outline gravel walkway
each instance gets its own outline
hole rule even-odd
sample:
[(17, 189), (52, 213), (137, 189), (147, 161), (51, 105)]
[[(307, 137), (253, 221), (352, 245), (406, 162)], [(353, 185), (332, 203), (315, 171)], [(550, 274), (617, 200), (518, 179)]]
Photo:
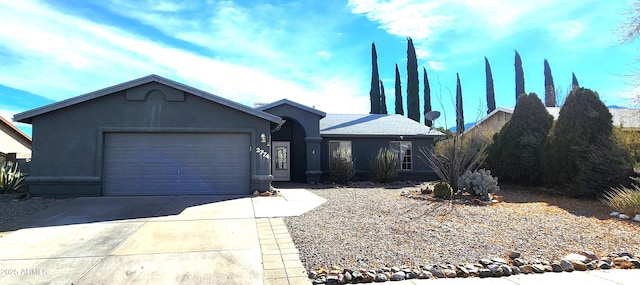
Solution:
[(385, 266), (392, 266), (475, 262), (481, 258), (504, 257), (507, 251), (519, 251), (526, 260), (558, 260), (568, 253), (588, 250), (605, 255), (610, 252), (625, 252), (640, 253), (640, 224), (608, 217), (609, 210), (597, 201), (587, 201), (549, 196), (521, 190), (502, 190), (499, 194), (504, 196), (506, 202), (491, 206), (476, 206), (424, 201), (399, 196), (402, 190), (413, 190), (418, 188), (407, 187), (398, 189), (370, 188), (338, 188), (309, 190), (315, 194), (327, 199), (327, 203), (299, 217), (288, 217), (284, 219), (307, 270), (327, 269), (335, 265), (345, 268), (381, 268)]
[(69, 199), (57, 199), (37, 197), (19, 201), (14, 199), (19, 194), (2, 194), (0, 197), (0, 233), (6, 230), (5, 226), (16, 220), (24, 218), (37, 213), (50, 207), (56, 206), (71, 200)]

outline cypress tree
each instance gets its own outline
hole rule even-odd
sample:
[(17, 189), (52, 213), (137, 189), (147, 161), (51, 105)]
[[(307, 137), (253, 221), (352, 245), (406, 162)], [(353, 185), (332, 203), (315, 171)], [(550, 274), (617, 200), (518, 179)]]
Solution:
[(400, 75), (397, 63), (395, 66), (395, 114), (405, 115), (404, 114), (404, 110), (402, 97), (401, 88), (401, 82)]
[[(425, 114), (430, 111), (432, 110), (430, 93), (431, 93), (426, 68), (423, 67), (423, 74), (424, 94), (424, 112)], [(427, 119), (425, 115), (424, 123), (427, 126), (431, 127), (433, 123), (432, 121)]]
[(462, 92), (459, 75), (458, 73), (456, 74), (457, 78), (456, 99), (456, 133), (459, 135), (463, 133), (464, 131), (464, 122), (463, 109)]
[(574, 73), (572, 71), (572, 91), (573, 91), (579, 88), (580, 86), (576, 77)]
[(490, 65), (488, 60), (486, 56), (485, 59), (485, 63), (486, 85), (486, 96), (488, 111), (487, 109), (487, 114), (491, 113), (492, 111), (496, 109), (494, 86), (492, 74)]
[(372, 45), (372, 75), (371, 79), (370, 100), (371, 106), (370, 110), (370, 114), (380, 114), (380, 92), (379, 77), (377, 61), (377, 55), (375, 41)]
[(555, 89), (550, 67), (548, 62), (547, 59), (544, 59), (544, 67), (545, 89), (545, 106), (548, 107), (556, 107), (556, 98)]
[(381, 80), (379, 81), (381, 93), (380, 99), (380, 114), (387, 114), (386, 99), (386, 97), (383, 83)]
[(412, 39), (408, 36), (407, 61), (407, 74), (408, 78), (407, 85), (407, 117), (417, 122), (420, 122), (419, 94), (419, 89), (417, 59), (415, 50)]
[(525, 86), (524, 75), (521, 58), (519, 54), (516, 49), (515, 54), (515, 65), (516, 87), (516, 92), (515, 97), (516, 95), (516, 103), (518, 98), (520, 94), (526, 94), (525, 91)]

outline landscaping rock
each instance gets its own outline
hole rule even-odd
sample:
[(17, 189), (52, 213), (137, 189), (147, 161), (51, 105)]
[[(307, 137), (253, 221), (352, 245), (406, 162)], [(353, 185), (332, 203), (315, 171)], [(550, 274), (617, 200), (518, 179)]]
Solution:
[(362, 273), (358, 272), (353, 272), (352, 275), (352, 282), (356, 282), (357, 283), (362, 282), (364, 281), (364, 277)]
[(513, 265), (509, 267), (511, 267), (512, 276), (513, 275), (517, 275), (521, 273), (520, 269), (519, 268), (519, 267)]
[(572, 253), (564, 257), (564, 259), (571, 261), (578, 261), (584, 263), (588, 262), (588, 258), (585, 256), (580, 254)]
[(479, 277), (482, 278), (491, 277), (492, 275), (492, 274), (490, 270), (485, 268), (480, 268), (478, 272), (479, 272)]
[(423, 270), (418, 274), (417, 278), (420, 279), (431, 279), (433, 278), (433, 274), (431, 272), (424, 270)]
[(521, 253), (519, 252), (511, 251), (509, 252), (508, 253), (508, 257), (513, 260), (514, 259), (519, 258), (521, 257)]
[(610, 269), (611, 269), (611, 267), (610, 263), (606, 262), (601, 260), (601, 261), (598, 262), (598, 268), (601, 269), (605, 270)]
[(378, 273), (375, 278), (374, 281), (377, 282), (386, 282), (388, 280), (387, 276), (383, 273)]
[(564, 259), (560, 261), (560, 264), (563, 270), (563, 271), (568, 272), (573, 272), (575, 269), (573, 265), (569, 260)]
[(593, 270), (597, 269), (598, 265), (598, 261), (597, 260), (593, 260), (595, 261), (588, 262), (586, 265), (589, 270)]
[(587, 258), (587, 262), (592, 262), (590, 261), (598, 260), (599, 258), (596, 254), (591, 251), (584, 251), (580, 253)]
[(443, 271), (446, 278), (453, 278), (457, 277), (457, 274), (455, 270), (447, 268), (443, 269)]
[(344, 275), (343, 274), (345, 283), (349, 283), (352, 282), (353, 278), (351, 273), (350, 272), (345, 270)]
[(406, 279), (406, 275), (405, 272), (401, 271), (399, 271), (392, 274), (390, 280), (393, 281), (399, 281), (404, 280)]
[(640, 269), (640, 260), (634, 258), (634, 259), (629, 260), (629, 262), (631, 262), (634, 266), (636, 269)]
[(525, 265), (519, 266), (519, 271), (520, 269), (521, 273), (528, 274), (530, 274), (534, 272), (533, 267), (532, 265), (526, 264)]
[(456, 271), (457, 277), (459, 277), (466, 278), (470, 276), (469, 270), (464, 266), (458, 265), (460, 266), (456, 266)]
[(587, 265), (584, 263), (580, 261), (574, 260), (570, 260), (571, 263), (576, 271), (587, 271), (588, 269)]
[(536, 273), (542, 273), (546, 272), (544, 265), (540, 264), (533, 264), (532, 267), (533, 272)]
[(505, 259), (501, 258), (492, 258), (491, 261), (493, 261), (495, 263), (504, 264), (508, 264), (508, 263)]
[(435, 276), (437, 278), (445, 278), (445, 275), (442, 269), (438, 266), (435, 266), (431, 268), (430, 271), (434, 277)]
[(509, 265), (505, 264), (501, 264), (500, 267), (500, 268), (502, 272), (502, 276), (511, 276), (512, 274), (511, 267)]
[(481, 259), (477, 262), (484, 266), (489, 266), (487, 265), (493, 264), (493, 261), (492, 261), (488, 259)]
[(552, 268), (552, 272), (563, 272), (563, 269), (559, 261), (554, 261), (556, 262), (551, 263), (551, 265), (550, 265)]
[(368, 273), (363, 274), (363, 282), (366, 283), (370, 283), (374, 282), (376, 275), (376, 274), (370, 272), (366, 272)]
[(636, 222), (640, 222), (640, 214), (637, 214), (632, 220)]
[(514, 265), (519, 267), (520, 266), (525, 265), (526, 263), (523, 259), (519, 258), (515, 258), (514, 260), (513, 258), (513, 263)]

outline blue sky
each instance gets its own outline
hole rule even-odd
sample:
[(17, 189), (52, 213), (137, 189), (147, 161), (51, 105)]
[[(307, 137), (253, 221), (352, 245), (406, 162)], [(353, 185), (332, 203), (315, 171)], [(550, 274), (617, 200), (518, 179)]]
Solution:
[[(394, 0), (304, 1), (238, 1), (98, 0), (72, 1), (0, 0), (0, 65), (0, 85), (8, 89), (36, 94), (55, 101), (76, 96), (150, 74), (157, 74), (250, 106), (255, 102), (271, 102), (285, 98), (331, 113), (368, 113), (371, 69), (370, 45), (376, 41), (380, 76), (384, 82), (389, 110), (394, 110), (394, 64), (398, 64), (401, 72), (403, 96), (406, 96), (406, 36), (412, 37), (419, 57), (419, 69), (426, 66), (431, 84), (433, 109), (444, 111), (446, 116), (436, 121), (436, 126), (455, 125), (453, 109), (456, 73), (461, 77), (466, 121), (471, 122), (486, 114), (484, 56), (488, 57), (492, 67), (498, 106), (511, 107), (515, 104), (514, 49), (522, 56), (527, 92), (544, 93), (543, 60), (548, 58), (556, 85), (566, 92), (571, 84), (571, 71), (575, 73), (582, 86), (598, 91), (607, 105), (627, 105), (632, 86), (626, 76), (635, 70), (638, 44), (620, 45), (617, 30), (625, 18), (626, 0), (600, 1), (543, 0), (533, 1), (491, 0), (480, 1), (466, 0), (429, 1)], [(4, 92), (0, 97), (0, 115), (10, 118), (13, 114), (40, 106), (40, 101), (30, 104), (16, 104), (13, 95)], [(28, 126), (19, 125), (25, 132), (30, 132)]]

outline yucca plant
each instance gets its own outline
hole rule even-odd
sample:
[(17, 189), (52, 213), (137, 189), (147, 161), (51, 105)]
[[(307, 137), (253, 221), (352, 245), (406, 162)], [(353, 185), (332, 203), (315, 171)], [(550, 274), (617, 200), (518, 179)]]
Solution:
[(25, 175), (18, 170), (18, 166), (12, 162), (5, 162), (0, 169), (0, 193), (4, 194), (8, 193), (21, 192), (24, 185)]
[(390, 150), (385, 148), (380, 148), (376, 156), (370, 161), (370, 167), (373, 173), (373, 177), (375, 181), (383, 183), (387, 183), (393, 181), (397, 177), (398, 169), (398, 159), (397, 154)]
[(608, 206), (617, 212), (624, 213), (630, 216), (640, 214), (640, 187), (637, 185), (635, 185), (630, 188), (624, 187), (612, 188), (611, 191), (606, 192), (601, 200), (604, 204)]

